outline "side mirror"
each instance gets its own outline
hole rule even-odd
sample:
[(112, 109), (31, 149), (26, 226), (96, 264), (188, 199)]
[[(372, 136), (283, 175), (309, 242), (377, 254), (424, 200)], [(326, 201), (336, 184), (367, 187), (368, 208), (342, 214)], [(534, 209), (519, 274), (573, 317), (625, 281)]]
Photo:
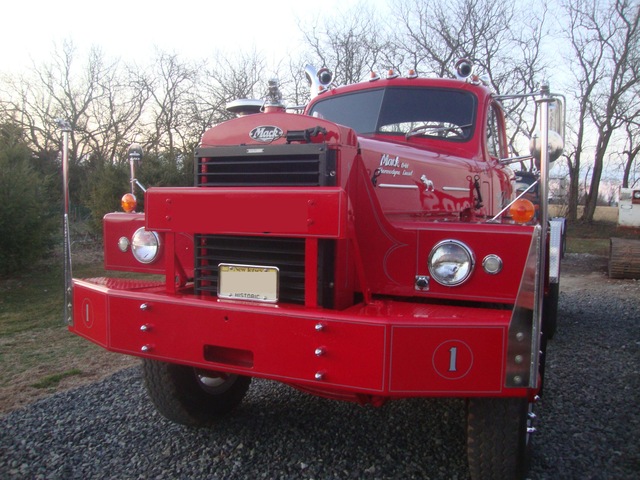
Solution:
[(553, 102), (549, 103), (549, 129), (559, 134), (561, 139), (564, 145), (565, 133), (565, 110), (563, 100), (559, 97), (555, 97)]
[[(549, 130), (548, 135), (548, 143), (549, 161), (552, 162), (561, 156), (563, 152), (564, 144), (563, 140), (560, 134), (553, 130)], [(540, 132), (536, 132), (531, 136), (530, 143), (530, 153), (539, 163), (541, 156), (541, 149)]]
[[(555, 96), (554, 101), (549, 103), (549, 128), (548, 137), (549, 143), (548, 147), (549, 155), (549, 161), (553, 162), (562, 155), (564, 147), (565, 127), (565, 111), (563, 102), (561, 98)], [(530, 142), (530, 153), (539, 163), (541, 150), (540, 139), (540, 132), (535, 132), (532, 136)]]

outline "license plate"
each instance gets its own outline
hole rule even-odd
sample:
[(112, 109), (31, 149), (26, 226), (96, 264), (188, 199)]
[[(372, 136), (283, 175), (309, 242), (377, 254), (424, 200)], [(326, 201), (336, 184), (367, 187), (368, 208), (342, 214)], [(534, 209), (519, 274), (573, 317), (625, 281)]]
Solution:
[(278, 285), (279, 269), (276, 267), (228, 264), (219, 264), (218, 297), (228, 299), (264, 302), (269, 302), (273, 303), (278, 301)]

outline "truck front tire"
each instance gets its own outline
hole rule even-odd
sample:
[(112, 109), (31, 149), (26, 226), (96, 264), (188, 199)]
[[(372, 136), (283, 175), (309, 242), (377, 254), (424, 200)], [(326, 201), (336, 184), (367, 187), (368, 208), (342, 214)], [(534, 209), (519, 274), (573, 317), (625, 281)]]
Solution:
[(251, 382), (250, 377), (198, 369), (191, 367), (147, 359), (143, 359), (143, 378), (149, 397), (159, 412), (168, 419), (176, 423), (191, 426), (209, 426), (222, 416), (228, 413), (240, 404), (246, 394)]
[(529, 429), (533, 416), (529, 415), (531, 405), (527, 399), (515, 398), (473, 398), (468, 403), (467, 448), (468, 460), (471, 478), (475, 480), (506, 479), (520, 479), (524, 478), (529, 468), (531, 456), (531, 434)]

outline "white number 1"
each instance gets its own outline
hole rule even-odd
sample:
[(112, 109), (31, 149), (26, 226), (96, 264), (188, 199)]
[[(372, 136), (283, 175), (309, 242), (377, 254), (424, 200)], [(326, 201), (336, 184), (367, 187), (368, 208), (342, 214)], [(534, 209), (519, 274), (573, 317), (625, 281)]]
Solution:
[(453, 347), (449, 349), (450, 354), (450, 358), (449, 371), (452, 372), (456, 372), (457, 370), (457, 347)]

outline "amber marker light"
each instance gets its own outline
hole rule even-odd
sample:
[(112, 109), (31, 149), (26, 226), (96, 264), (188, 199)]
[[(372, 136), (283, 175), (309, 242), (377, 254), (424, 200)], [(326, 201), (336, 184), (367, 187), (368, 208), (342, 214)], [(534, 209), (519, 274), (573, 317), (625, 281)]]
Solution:
[(524, 198), (520, 198), (514, 202), (511, 206), (509, 210), (512, 218), (515, 222), (520, 223), (526, 223), (532, 220), (535, 214), (535, 206), (531, 201)]
[(130, 213), (135, 211), (137, 204), (136, 196), (131, 193), (126, 193), (121, 199), (121, 206), (123, 210), (127, 213)]

